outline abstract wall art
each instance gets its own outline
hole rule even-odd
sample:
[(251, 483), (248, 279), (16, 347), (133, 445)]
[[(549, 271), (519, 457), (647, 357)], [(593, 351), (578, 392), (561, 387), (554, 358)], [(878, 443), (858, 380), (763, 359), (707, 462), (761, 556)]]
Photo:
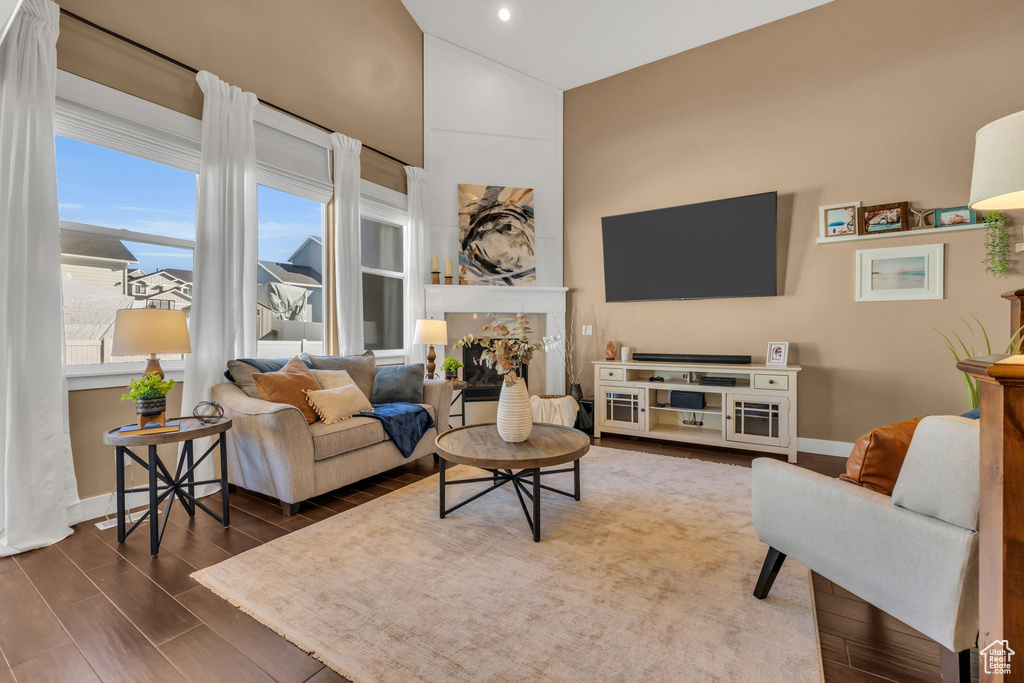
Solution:
[(482, 285), (515, 286), (532, 286), (536, 283), (535, 233), (533, 189), (498, 186), (459, 184), (459, 257), (460, 283)]

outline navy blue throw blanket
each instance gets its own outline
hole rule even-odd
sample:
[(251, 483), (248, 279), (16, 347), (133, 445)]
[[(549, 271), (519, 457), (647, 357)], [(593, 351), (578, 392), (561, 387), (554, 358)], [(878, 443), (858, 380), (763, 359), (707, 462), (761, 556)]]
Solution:
[(373, 404), (374, 412), (363, 412), (358, 415), (379, 419), (383, 428), (405, 458), (409, 458), (423, 436), (434, 424), (434, 420), (426, 409), (419, 405), (411, 403), (395, 402), (397, 403)]

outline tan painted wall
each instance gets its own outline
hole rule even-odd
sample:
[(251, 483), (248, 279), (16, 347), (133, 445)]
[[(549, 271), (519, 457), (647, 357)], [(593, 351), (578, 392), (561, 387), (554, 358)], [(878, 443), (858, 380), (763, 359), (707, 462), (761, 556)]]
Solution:
[[(399, 0), (178, 0), (60, 0), (61, 7), (198, 69), (205, 69), (267, 101), (333, 130), (357, 139), (417, 167), (423, 163), (422, 33)], [(58, 45), (59, 68), (198, 118), (202, 109), (202, 96), (192, 73), (62, 15)], [(405, 192), (405, 180), (401, 165), (367, 151), (363, 156), (363, 178)]]
[[(646, 351), (751, 354), (760, 363), (768, 341), (791, 341), (792, 358), (805, 368), (800, 375), (799, 436), (850, 442), (875, 425), (925, 414), (961, 412), (966, 408), (962, 382), (934, 328), (951, 331), (962, 317), (974, 313), (1003, 341), (1007, 337), (1008, 307), (998, 294), (1024, 285), (1020, 274), (998, 281), (983, 273), (983, 231), (817, 246), (817, 206), (855, 200), (871, 204), (908, 200), (921, 207), (965, 205), (969, 194), (975, 130), (995, 119), (1024, 108), (1024, 3), (1012, 0), (976, 3), (957, 0), (838, 0), (822, 7), (565, 93), (565, 285), (575, 289), (574, 304), (596, 302), (597, 320), (606, 337)], [(625, 304), (604, 304), (600, 217), (773, 190), (780, 192), (780, 297)], [(946, 243), (946, 295), (943, 301), (854, 303), (854, 252), (860, 248), (935, 243)]]
[[(269, 102), (370, 145), (414, 165), (423, 164), (422, 33), (399, 0), (302, 0), (298, 3), (269, 0), (59, 0), (62, 7), (194, 67), (207, 70)], [(202, 98), (193, 74), (67, 17), (62, 17), (58, 45), (59, 68), (195, 117), (201, 117)], [(113, 449), (102, 444), (102, 431), (133, 421), (132, 405), (118, 401), (122, 389), (70, 391), (71, 436), (81, 499), (110, 493), (114, 485)], [(362, 156), (363, 178), (404, 193), (405, 177), (401, 165), (366, 150)], [(169, 398), (175, 414), (180, 410), (180, 387)]]

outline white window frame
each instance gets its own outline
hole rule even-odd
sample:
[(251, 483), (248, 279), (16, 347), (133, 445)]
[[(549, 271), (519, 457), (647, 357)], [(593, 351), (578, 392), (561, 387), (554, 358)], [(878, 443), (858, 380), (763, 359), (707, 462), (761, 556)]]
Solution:
[[(408, 199), (406, 195), (361, 179), (360, 198), (360, 216), (369, 219), (403, 227), (403, 271), (392, 271), (361, 266), (361, 273), (372, 274), (401, 279), (403, 283), (403, 304), (407, 305), (407, 289), (405, 285), (408, 274), (408, 265), (410, 250)], [(374, 354), (378, 361), (383, 361), (387, 364), (391, 363), (402, 364), (406, 362), (405, 348), (375, 350)], [(408, 331), (403, 330), (403, 335)]]

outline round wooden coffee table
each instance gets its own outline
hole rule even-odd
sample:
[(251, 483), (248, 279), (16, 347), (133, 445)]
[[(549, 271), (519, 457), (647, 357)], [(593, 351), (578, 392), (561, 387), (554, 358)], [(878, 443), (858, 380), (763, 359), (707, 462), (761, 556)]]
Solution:
[[(507, 443), (499, 436), (495, 423), (455, 428), (436, 437), (435, 444), (440, 460), (439, 490), (440, 494), (440, 517), (442, 518), (474, 500), (511, 482), (519, 499), (535, 542), (539, 542), (541, 537), (541, 489), (580, 500), (580, 472), (579, 459), (590, 450), (590, 438), (581, 431), (569, 427), (547, 424), (535, 424), (529, 438), (521, 443)], [(487, 482), (492, 485), (450, 508), (445, 507), (445, 490), (447, 486)], [(446, 462), (472, 466), (491, 472), (491, 477), (475, 478), (446, 481)], [(541, 476), (569, 472), (574, 473), (574, 492), (570, 493), (542, 484)], [(571, 463), (573, 467), (542, 471), (542, 468)], [(527, 504), (527, 498), (532, 504), (532, 516)]]

